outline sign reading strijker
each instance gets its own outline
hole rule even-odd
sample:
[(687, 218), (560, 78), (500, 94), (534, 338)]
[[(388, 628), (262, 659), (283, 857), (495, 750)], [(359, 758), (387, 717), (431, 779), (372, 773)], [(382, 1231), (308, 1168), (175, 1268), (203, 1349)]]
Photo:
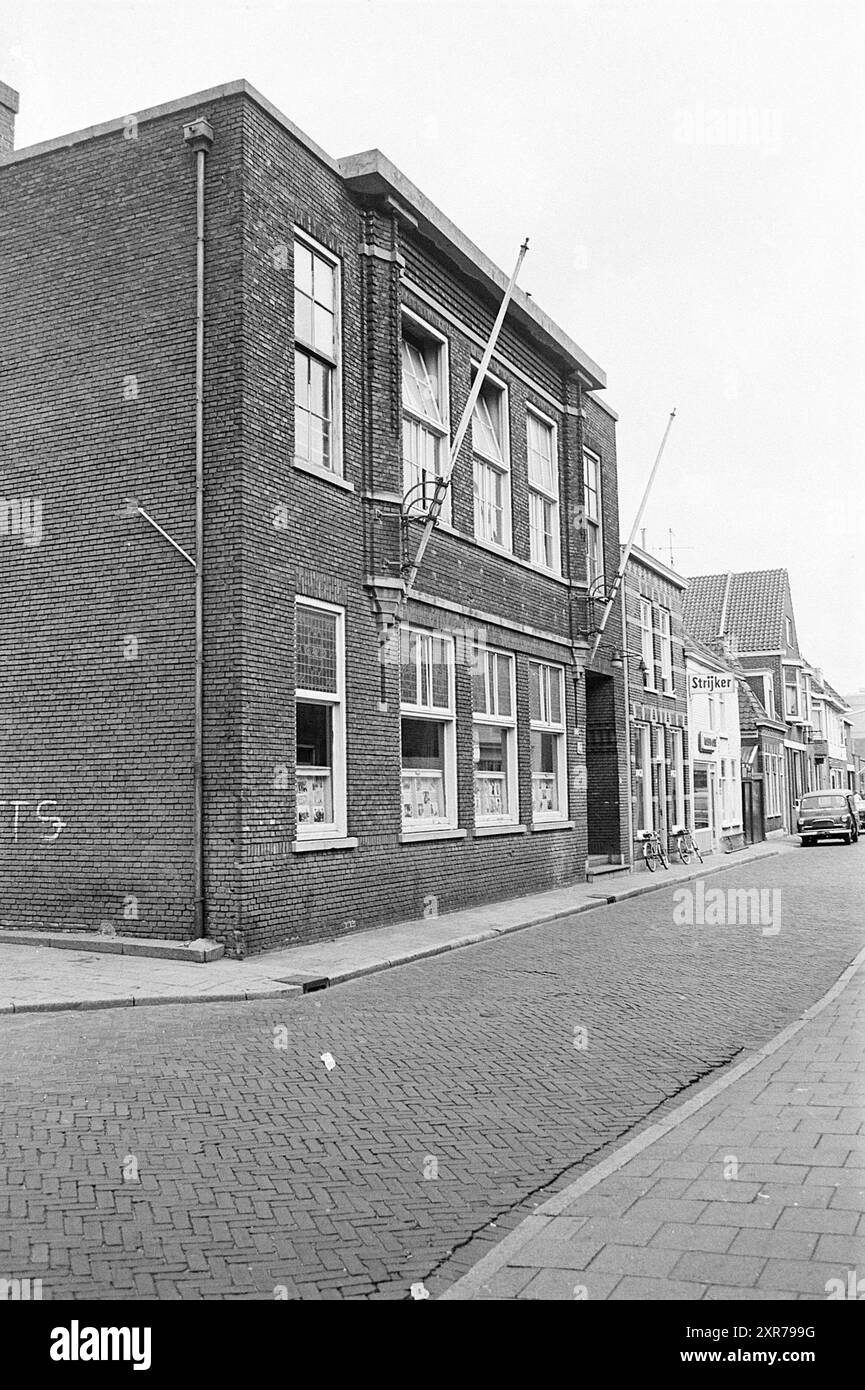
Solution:
[(710, 675), (706, 676), (690, 675), (690, 687), (692, 691), (731, 691), (735, 688), (736, 682), (735, 677)]

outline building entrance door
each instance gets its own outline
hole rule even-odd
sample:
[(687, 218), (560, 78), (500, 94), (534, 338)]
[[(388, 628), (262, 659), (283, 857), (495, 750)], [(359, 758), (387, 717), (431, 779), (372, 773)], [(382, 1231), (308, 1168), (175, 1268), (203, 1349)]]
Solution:
[(714, 763), (702, 762), (695, 762), (693, 778), (693, 832), (696, 845), (703, 853), (712, 853), (716, 847), (716, 772)]

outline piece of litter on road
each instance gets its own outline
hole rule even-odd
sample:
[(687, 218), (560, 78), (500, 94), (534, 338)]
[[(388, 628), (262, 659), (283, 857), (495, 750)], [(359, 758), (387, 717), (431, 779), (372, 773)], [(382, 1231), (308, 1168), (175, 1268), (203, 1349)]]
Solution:
[(321, 1059), (324, 1063), (327, 1070), (329, 1071), (335, 1068), (336, 1064), (334, 1058), (329, 1052), (321, 1053)]

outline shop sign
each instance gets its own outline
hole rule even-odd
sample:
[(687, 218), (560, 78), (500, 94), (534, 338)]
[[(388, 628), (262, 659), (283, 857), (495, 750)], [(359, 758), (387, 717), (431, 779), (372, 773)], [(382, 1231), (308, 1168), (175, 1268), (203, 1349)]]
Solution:
[(698, 747), (699, 751), (704, 753), (715, 752), (718, 746), (718, 734), (701, 730), (698, 734)]

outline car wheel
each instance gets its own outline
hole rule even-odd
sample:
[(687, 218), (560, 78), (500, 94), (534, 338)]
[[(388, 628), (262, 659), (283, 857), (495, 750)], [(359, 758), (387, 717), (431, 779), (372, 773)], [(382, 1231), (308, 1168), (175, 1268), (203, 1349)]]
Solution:
[(853, 837), (851, 833), (847, 833), (842, 836), (842, 840), (845, 845), (849, 845), (853, 843)]
[(815, 841), (813, 837), (802, 836), (801, 843), (803, 847), (813, 847)]

